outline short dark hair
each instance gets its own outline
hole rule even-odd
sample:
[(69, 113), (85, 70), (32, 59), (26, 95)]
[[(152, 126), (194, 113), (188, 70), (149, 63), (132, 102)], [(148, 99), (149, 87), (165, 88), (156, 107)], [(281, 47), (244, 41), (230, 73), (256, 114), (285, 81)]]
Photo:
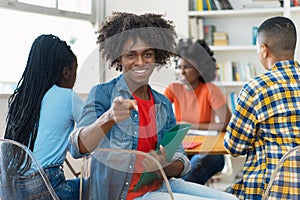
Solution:
[(156, 63), (163, 65), (167, 63), (170, 59), (173, 54), (176, 43), (175, 39), (177, 35), (174, 29), (174, 25), (172, 21), (164, 19), (162, 14), (158, 14), (148, 13), (140, 15), (132, 14), (134, 13), (118, 12), (113, 12), (112, 15), (107, 17), (102, 23), (98, 33), (97, 43), (100, 44), (100, 50), (104, 59), (110, 62), (110, 67), (116, 66), (116, 69), (121, 71), (122, 67), (119, 63), (119, 59), (122, 53), (122, 49), (124, 45), (128, 38), (132, 38), (134, 40), (138, 37), (140, 38), (154, 49), (155, 53)]
[(187, 39), (180, 39), (176, 47), (175, 53), (176, 52), (177, 59), (175, 59), (176, 65), (178, 64), (178, 59), (181, 58), (188, 61), (192, 61), (196, 64), (195, 68), (201, 73), (201, 75), (198, 79), (202, 82), (210, 82), (214, 80), (215, 79), (217, 67), (216, 66), (216, 61), (214, 57), (213, 56), (214, 54), (205, 41), (206, 40), (198, 40), (194, 42), (189, 38)]
[(275, 16), (277, 17), (273, 17), (266, 20), (259, 26), (258, 31), (258, 36), (259, 40), (266, 45), (267, 45), (270, 50), (275, 56), (279, 56), (287, 51), (294, 53), (295, 51), (297, 41), (297, 37), (296, 28), (294, 24), (291, 19), (285, 17), (279, 16)]

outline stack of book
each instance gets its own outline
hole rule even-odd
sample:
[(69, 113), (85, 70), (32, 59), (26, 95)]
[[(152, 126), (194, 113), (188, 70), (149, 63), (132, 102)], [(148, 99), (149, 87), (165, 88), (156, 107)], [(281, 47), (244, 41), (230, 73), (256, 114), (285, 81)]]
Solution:
[(232, 9), (232, 7), (229, 1), (230, 0), (189, 0), (189, 9), (193, 11), (198, 11), (215, 10), (221, 10)]
[(228, 45), (229, 41), (228, 43), (228, 34), (225, 32), (214, 32), (213, 35), (213, 45), (215, 46), (219, 46)]

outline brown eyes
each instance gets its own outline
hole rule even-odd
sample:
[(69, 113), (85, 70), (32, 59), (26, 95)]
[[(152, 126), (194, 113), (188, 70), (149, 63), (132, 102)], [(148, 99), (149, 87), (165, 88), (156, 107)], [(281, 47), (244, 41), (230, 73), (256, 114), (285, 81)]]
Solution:
[[(154, 52), (150, 51), (148, 52), (146, 52), (142, 53), (142, 57), (147, 58), (152, 58), (154, 56)], [(124, 56), (129, 59), (132, 59), (136, 57), (137, 55), (138, 57), (138, 54), (134, 52), (128, 52), (130, 53), (126, 53)]]
[(178, 70), (189, 69), (193, 68), (193, 66), (191, 65), (178, 65), (174, 68)]

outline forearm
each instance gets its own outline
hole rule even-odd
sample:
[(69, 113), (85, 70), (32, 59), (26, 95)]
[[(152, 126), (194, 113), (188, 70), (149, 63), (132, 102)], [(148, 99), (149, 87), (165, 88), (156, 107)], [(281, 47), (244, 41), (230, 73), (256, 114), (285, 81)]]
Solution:
[(101, 140), (105, 135), (112, 127), (115, 123), (111, 114), (111, 110), (109, 110), (106, 112), (98, 118), (95, 122), (88, 126), (83, 128), (79, 135), (78, 142), (79, 149), (81, 154), (92, 152), (99, 144)]

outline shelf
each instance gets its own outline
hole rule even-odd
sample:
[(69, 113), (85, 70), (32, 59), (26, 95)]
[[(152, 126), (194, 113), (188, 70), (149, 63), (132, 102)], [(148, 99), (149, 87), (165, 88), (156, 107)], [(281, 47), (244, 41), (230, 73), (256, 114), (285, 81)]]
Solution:
[(284, 9), (282, 8), (255, 8), (251, 9), (247, 9), (231, 10), (224, 10), (206, 11), (190, 11), (188, 12), (188, 16), (193, 17), (201, 17), (210, 18), (208, 17), (215, 18), (220, 18), (226, 16), (231, 16), (242, 15), (246, 16), (255, 15), (271, 15), (269, 14), (276, 15), (283, 15), (284, 11)]
[(211, 50), (216, 51), (251, 51), (256, 50), (256, 46), (254, 45), (230, 45), (226, 46), (210, 46)]
[(299, 12), (300, 10), (300, 6), (296, 7), (291, 7), (290, 10), (292, 12)]

